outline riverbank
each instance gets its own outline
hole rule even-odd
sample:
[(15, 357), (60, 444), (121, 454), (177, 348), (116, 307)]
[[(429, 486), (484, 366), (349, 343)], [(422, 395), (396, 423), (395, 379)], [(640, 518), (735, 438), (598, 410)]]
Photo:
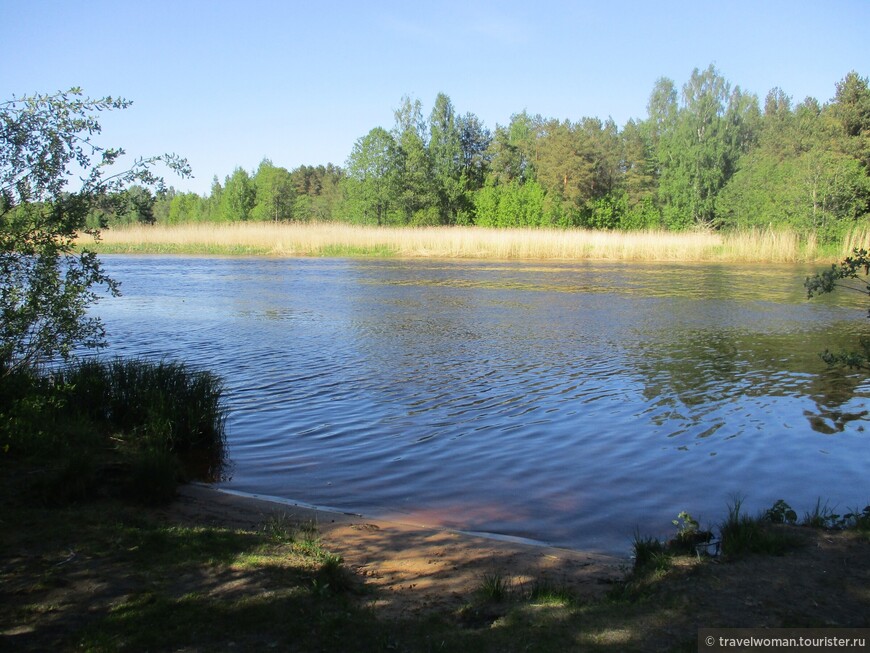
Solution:
[(251, 255), (283, 257), (306, 256), (374, 256), (412, 258), (418, 257), (516, 260), (607, 260), (713, 262), (814, 262), (838, 260), (857, 247), (870, 247), (870, 230), (857, 230), (848, 236), (839, 247), (823, 248), (812, 238), (802, 238), (793, 232), (755, 231), (726, 233), (709, 231), (678, 232), (652, 231), (635, 232), (543, 229), (491, 229), (476, 227), (393, 228), (360, 226), (337, 223), (235, 223), (229, 224), (137, 225), (104, 230), (100, 241), (94, 244), (83, 238), (81, 242), (99, 253), (146, 254)]
[(185, 486), (167, 508), (145, 508), (107, 500), (55, 507), (32, 505), (18, 492), (9, 492), (14, 473), (3, 475), (7, 500), (0, 508), (0, 649), (22, 651), (214, 650), (497, 651), (696, 651), (698, 627), (870, 627), (870, 544), (865, 533), (784, 526), (795, 545), (782, 555), (749, 555), (732, 560), (675, 559), (669, 567), (642, 577), (631, 577), (628, 562), (573, 552), (484, 539), (443, 531), (320, 512), (223, 493), (201, 486)]
[(539, 583), (569, 591), (584, 600), (601, 599), (612, 585), (622, 579), (631, 561), (625, 558), (472, 535), (453, 530), (321, 510), (250, 496), (231, 494), (200, 485), (188, 485), (180, 488), (178, 497), (169, 510), (171, 520), (190, 525), (208, 525), (255, 531), (259, 525), (277, 519), (315, 526), (325, 549), (342, 557), (347, 568), (374, 592), (368, 605), (386, 618), (405, 618), (459, 610), (478, 589), (484, 577), (510, 578), (512, 584), (530, 586)]

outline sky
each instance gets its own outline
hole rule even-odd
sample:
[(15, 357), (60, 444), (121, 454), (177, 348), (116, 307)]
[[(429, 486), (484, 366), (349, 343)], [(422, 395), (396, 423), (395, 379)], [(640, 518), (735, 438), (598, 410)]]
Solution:
[(439, 91), (448, 94), (457, 113), (474, 112), (491, 130), (523, 111), (555, 119), (612, 118), (620, 128), (630, 119), (643, 119), (652, 87), (661, 76), (672, 79), (680, 89), (694, 70), (712, 65), (732, 84), (763, 99), (771, 88), (779, 87), (797, 103), (809, 95), (825, 103), (835, 95), (836, 85), (851, 70), (870, 77), (870, 0), (777, 0), (590, 2), (440, 0), (436, 2), (211, 0), (64, 0), (0, 0), (3, 57), (0, 66), (0, 100), (80, 86), (89, 97), (120, 96), (134, 101), (130, 109), (101, 115), (100, 145), (125, 148), (131, 158), (173, 152), (189, 159), (194, 179), (166, 178), (178, 190), (208, 193), (214, 176), (222, 180), (238, 166), (253, 172), (265, 157), (285, 168), (332, 163), (343, 166), (356, 140), (378, 125), (390, 130), (403, 96), (421, 100), (426, 118)]

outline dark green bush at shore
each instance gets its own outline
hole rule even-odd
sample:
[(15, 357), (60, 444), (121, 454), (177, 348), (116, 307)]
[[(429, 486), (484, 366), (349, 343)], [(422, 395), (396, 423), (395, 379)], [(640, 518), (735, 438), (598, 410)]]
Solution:
[(23, 370), (0, 377), (0, 448), (5, 456), (14, 457), (43, 470), (35, 475), (35, 487), (46, 500), (63, 502), (83, 499), (101, 492), (117, 492), (144, 503), (159, 503), (172, 498), (177, 481), (192, 478), (211, 480), (219, 475), (225, 451), (223, 388), (220, 380), (209, 372), (193, 370), (180, 363), (121, 359), (105, 360), (87, 359), (52, 371)]

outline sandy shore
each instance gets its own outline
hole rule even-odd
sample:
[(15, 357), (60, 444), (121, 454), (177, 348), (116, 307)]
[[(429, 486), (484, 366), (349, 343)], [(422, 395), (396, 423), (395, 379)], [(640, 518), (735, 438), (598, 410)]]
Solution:
[(365, 580), (367, 586), (375, 589), (373, 604), (378, 610), (397, 616), (456, 608), (467, 602), (487, 575), (498, 575), (516, 585), (543, 583), (569, 588), (579, 597), (594, 598), (600, 596), (617, 580), (623, 577), (629, 560), (579, 551), (485, 538), (446, 529), (436, 529), (314, 509), (256, 497), (231, 494), (207, 486), (194, 484), (182, 487), (168, 514), (172, 520), (187, 524), (205, 524), (244, 529), (260, 529), (272, 516), (281, 515), (300, 523), (316, 523), (324, 548), (343, 557), (346, 566)]

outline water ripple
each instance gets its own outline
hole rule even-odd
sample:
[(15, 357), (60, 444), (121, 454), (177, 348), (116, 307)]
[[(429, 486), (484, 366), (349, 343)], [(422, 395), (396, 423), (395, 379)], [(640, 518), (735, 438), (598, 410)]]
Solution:
[(856, 505), (869, 498), (862, 465), (870, 385), (859, 377), (828, 372), (815, 352), (852, 343), (864, 327), (862, 307), (838, 297), (807, 303), (801, 285), (807, 269), (673, 265), (472, 263), (389, 261), (204, 259), (107, 257), (107, 270), (122, 280), (125, 296), (99, 304), (114, 353), (180, 358), (223, 375), (228, 386), (231, 475), (227, 487), (369, 514), (412, 515), (465, 529), (523, 536), (569, 546), (624, 550), (635, 527), (655, 534), (682, 510), (713, 521), (737, 490), (748, 497), (748, 508), (786, 496), (796, 506), (820, 493)]

